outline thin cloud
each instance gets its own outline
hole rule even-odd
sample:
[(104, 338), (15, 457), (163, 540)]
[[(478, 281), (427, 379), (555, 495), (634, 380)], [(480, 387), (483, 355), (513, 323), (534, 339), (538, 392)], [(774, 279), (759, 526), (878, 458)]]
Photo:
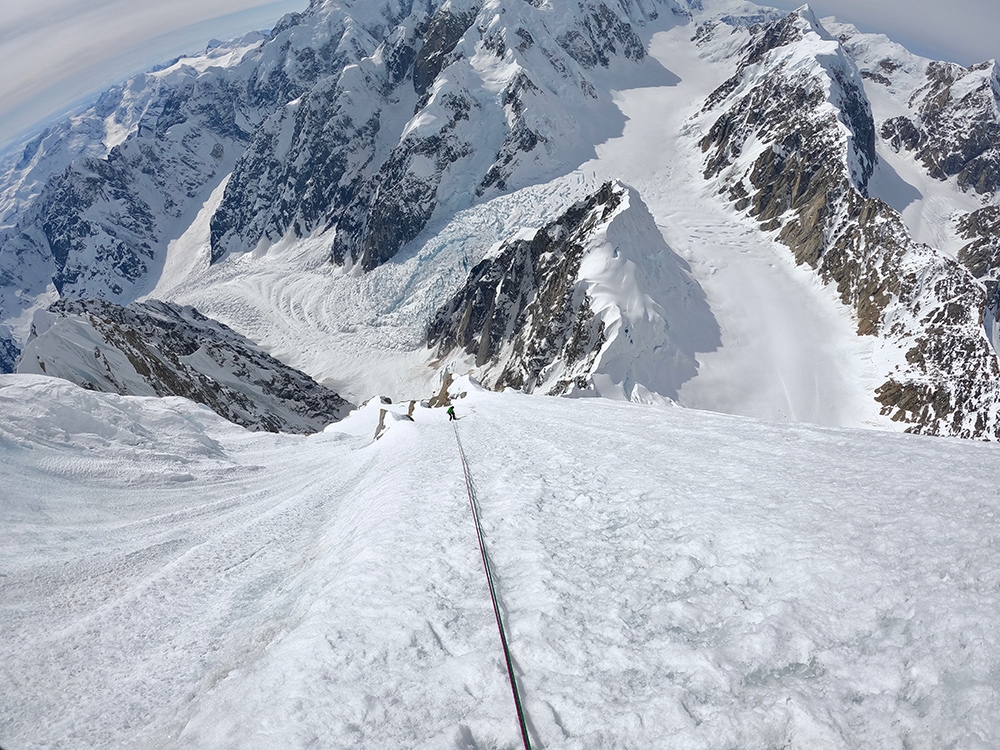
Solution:
[(212, 36), (227, 38), (255, 28), (268, 28), (285, 13), (305, 9), (309, 0), (174, 0), (164, 3), (136, 3), (132, 0), (8, 0), (0, 17), (0, 59), (4, 60), (4, 74), (0, 82), (0, 147), (30, 126), (61, 111), (126, 76), (184, 53), (196, 51)]
[[(1000, 3), (995, 0), (898, 0), (810, 0), (809, 4), (818, 17), (833, 16), (841, 21), (854, 24), (863, 31), (883, 33), (917, 54), (927, 57), (957, 62), (966, 66), (1000, 57)], [(785, 10), (792, 10), (802, 5), (801, 0), (769, 0), (772, 6)]]

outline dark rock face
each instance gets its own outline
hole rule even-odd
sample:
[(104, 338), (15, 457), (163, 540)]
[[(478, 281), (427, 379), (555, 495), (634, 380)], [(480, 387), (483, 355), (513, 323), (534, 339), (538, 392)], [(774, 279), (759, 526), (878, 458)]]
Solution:
[(0, 373), (6, 374), (14, 372), (20, 355), (20, 349), (14, 341), (8, 329), (4, 326), (0, 326)]
[[(357, 178), (357, 187), (347, 199), (333, 204), (331, 214), (339, 206), (342, 210), (335, 219), (337, 230), (331, 250), (331, 258), (336, 263), (359, 262), (364, 271), (370, 270), (392, 258), (405, 244), (415, 238), (426, 225), (436, 209), (438, 188), (449, 166), (474, 153), (475, 147), (459, 129), (480, 106), (469, 91), (454, 89), (437, 97), (432, 112), (443, 124), (433, 135), (424, 136), (414, 133), (399, 140), (370, 179)], [(420, 49), (412, 56), (414, 60), (412, 71), (405, 71), (412, 79), (413, 91), (420, 96), (416, 106), (418, 112), (429, 104), (428, 88), (453, 55), (455, 47), (475, 20), (475, 12), (458, 14), (440, 10), (431, 19), (422, 40), (410, 42)], [(383, 106), (387, 108), (392, 104), (392, 93), (385, 98)], [(371, 158), (376, 159), (373, 136)], [(402, 87), (404, 78), (396, 82)]]
[[(756, 32), (738, 72), (709, 97), (704, 111), (723, 110), (700, 144), (707, 156), (704, 176), (709, 180), (722, 174), (739, 160), (748, 141), (754, 137), (770, 145), (740, 179), (734, 179), (727, 189), (740, 210), (748, 210), (767, 229), (781, 229), (780, 239), (791, 247), (798, 261), (816, 266), (825, 250), (827, 228), (841, 201), (854, 189), (864, 194), (875, 163), (874, 122), (860, 82), (845, 58), (828, 69), (792, 73), (780, 68), (758, 72), (767, 54), (778, 46), (800, 42), (810, 21), (796, 13)], [(757, 76), (756, 84), (745, 95), (723, 106), (745, 76)], [(836, 112), (822, 112), (826, 94), (817, 77), (827, 75)], [(838, 120), (854, 134), (849, 144), (845, 144), (838, 128)], [(795, 217), (783, 220), (790, 211)]]
[(604, 343), (604, 325), (595, 318), (587, 294), (577, 283), (585, 242), (597, 225), (607, 220), (621, 204), (622, 194), (609, 182), (595, 195), (570, 207), (561, 217), (539, 230), (531, 240), (520, 240), (505, 244), (496, 255), (474, 266), (463, 288), (435, 314), (427, 333), (428, 344), (442, 358), (459, 349), (475, 357), (476, 366), (496, 365), (487, 383), (494, 388), (511, 387), (531, 391), (545, 379), (544, 373), (558, 362), (567, 374), (548, 389), (548, 394), (559, 395), (574, 385), (586, 389), (588, 375)]
[[(754, 76), (754, 85), (736, 97), (737, 86), (729, 81), (707, 101), (705, 112), (719, 115), (701, 144), (706, 154), (705, 178), (717, 179), (738, 208), (759, 219), (763, 230), (778, 230), (778, 239), (789, 247), (798, 262), (813, 266), (824, 281), (835, 283), (842, 299), (857, 315), (859, 334), (879, 336), (906, 350), (907, 366), (892, 372), (876, 394), (885, 414), (910, 425), (909, 431), (968, 437), (1000, 437), (1000, 426), (991, 407), (1000, 395), (1000, 368), (980, 325), (986, 292), (960, 263), (912, 241), (897, 212), (865, 194), (875, 157), (873, 120), (854, 65), (843, 55), (834, 63), (818, 61), (812, 71), (789, 72), (762, 52), (778, 44), (797, 44), (798, 38), (786, 28), (791, 21), (810, 34), (798, 13), (755, 34), (739, 76)], [(748, 167), (738, 167), (744, 149), (752, 139), (768, 146)], [(894, 132), (903, 142), (912, 135), (904, 124), (896, 123)], [(835, 114), (829, 112), (823, 92), (828, 85)]]
[[(414, 55), (412, 78), (414, 90), (424, 103), (428, 90), (438, 76), (450, 61), (455, 47), (474, 22), (478, 11), (472, 10), (461, 13), (455, 13), (448, 10), (438, 10), (430, 20), (418, 51)], [(406, 72), (405, 67), (400, 66), (397, 80), (402, 80)]]
[[(60, 294), (72, 294), (81, 283), (90, 281), (94, 274), (110, 276), (108, 287), (113, 294), (122, 295), (125, 284), (135, 282), (144, 276), (153, 257), (152, 246), (159, 239), (154, 213), (148, 203), (135, 194), (134, 174), (120, 150), (114, 150), (107, 160), (86, 159), (49, 184), (49, 199), (40, 202), (39, 223), (57, 268), (53, 281)], [(98, 204), (110, 214), (105, 222), (101, 220), (103, 211), (94, 211)]]
[(959, 251), (958, 258), (977, 279), (988, 280), (995, 285), (997, 275), (1000, 271), (1000, 206), (989, 206), (961, 217), (958, 222), (959, 235), (970, 242)]
[(585, 5), (585, 13), (580, 24), (576, 27), (565, 32), (557, 40), (561, 47), (575, 60), (585, 68), (608, 67), (610, 63), (610, 58), (620, 56), (637, 62), (645, 57), (645, 49), (642, 42), (631, 25), (617, 15), (604, 3)]
[(249, 249), (262, 239), (274, 241), (290, 231), (298, 236), (337, 226), (330, 257), (337, 263), (359, 262), (367, 271), (387, 260), (423, 229), (437, 205), (437, 186), (446, 167), (473, 152), (471, 145), (455, 135), (456, 125), (469, 119), (469, 112), (479, 105), (462, 89), (441, 96), (434, 114), (447, 120), (433, 137), (406, 137), (386, 151), (379, 148), (379, 140), (392, 144), (398, 135), (384, 132), (385, 120), (397, 121), (407, 106), (426, 107), (429, 87), (452, 58), (454, 49), (475, 19), (475, 11), (457, 12), (442, 10), (429, 17), (418, 11), (394, 29), (378, 48), (374, 58), (321, 81), (294, 104), (280, 110), (263, 125), (236, 166), (221, 205), (211, 221), (212, 261), (216, 261), (232, 249)]
[(934, 179), (945, 180), (955, 177), (963, 190), (989, 195), (1000, 189), (1000, 119), (997, 114), (1000, 97), (1000, 77), (995, 64), (991, 62), (967, 68), (952, 63), (931, 62), (926, 69), (926, 84), (911, 97), (910, 104), (916, 113), (916, 118), (896, 117), (883, 123), (881, 135), (894, 149), (912, 151)]
[(914, 151), (919, 148), (924, 137), (919, 127), (911, 120), (903, 115), (885, 121), (881, 129), (881, 136), (895, 151), (906, 150)]
[[(194, 309), (156, 301), (137, 303), (124, 307), (102, 300), (59, 300), (48, 309), (53, 315), (83, 320), (104, 339), (92, 352), (80, 355), (95, 358), (86, 368), (73, 361), (59, 362), (60, 352), (80, 350), (81, 344), (60, 347), (59, 340), (73, 335), (55, 324), (25, 348), (26, 364), (90, 389), (129, 395), (135, 392), (135, 376), (159, 396), (181, 396), (205, 405), (225, 418), (250, 429), (276, 432), (313, 433), (347, 414), (351, 407), (344, 399), (302, 373), (283, 364), (256, 348), (251, 342), (220, 323), (203, 316)], [(123, 355), (135, 374), (119, 370), (110, 363)]]
[[(359, 168), (372, 159), (375, 139), (380, 127), (378, 111), (352, 111), (350, 96), (339, 92), (330, 93), (321, 85), (302, 98), (296, 106), (283, 109), (269, 120), (256, 134), (234, 169), (221, 204), (210, 222), (212, 261), (216, 262), (234, 245), (242, 248), (241, 234), (271, 241), (279, 240), (290, 227), (300, 235), (326, 223), (328, 206), (339, 201), (349, 200), (357, 190), (358, 177), (349, 175), (350, 167)], [(292, 132), (293, 147), (287, 153), (278, 152), (278, 141), (287, 132)], [(303, 132), (311, 133), (312, 148), (304, 150), (297, 146)], [(287, 190), (274, 193), (274, 186), (287, 186)], [(267, 204), (269, 211), (253, 210)]]

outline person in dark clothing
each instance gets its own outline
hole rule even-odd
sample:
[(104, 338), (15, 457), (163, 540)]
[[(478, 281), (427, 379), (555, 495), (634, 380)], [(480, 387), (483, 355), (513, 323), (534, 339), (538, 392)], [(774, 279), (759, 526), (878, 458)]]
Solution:
[(448, 406), (447, 413), (449, 417), (449, 422), (457, 419), (455, 412), (454, 406)]

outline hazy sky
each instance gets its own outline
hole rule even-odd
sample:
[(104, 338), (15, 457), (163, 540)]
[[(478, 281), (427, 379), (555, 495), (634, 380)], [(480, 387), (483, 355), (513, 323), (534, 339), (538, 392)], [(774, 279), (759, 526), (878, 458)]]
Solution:
[(0, 7), (0, 149), (29, 126), (51, 116), (129, 76), (180, 55), (202, 49), (211, 38), (229, 39), (254, 29), (270, 28), (284, 13), (306, 9), (309, 0), (2, 0)]
[[(935, 59), (947, 60), (968, 65), (1000, 57), (1000, 0), (811, 0), (809, 4), (818, 17), (835, 16), (840, 20), (852, 23), (864, 31), (884, 33), (917, 54)], [(788, 10), (802, 6), (802, 0), (768, 0), (760, 3)]]
[[(283, 13), (306, 9), (309, 0), (3, 0), (0, 15), (0, 149), (32, 125), (132, 74), (186, 52), (197, 51), (212, 37), (227, 39), (252, 29), (269, 28)], [(819, 16), (831, 15), (853, 22), (865, 31), (882, 31), (922, 55), (969, 64), (1000, 56), (1000, 0), (816, 0), (810, 4)], [(801, 5), (800, 0), (770, 0), (770, 5), (791, 10)]]

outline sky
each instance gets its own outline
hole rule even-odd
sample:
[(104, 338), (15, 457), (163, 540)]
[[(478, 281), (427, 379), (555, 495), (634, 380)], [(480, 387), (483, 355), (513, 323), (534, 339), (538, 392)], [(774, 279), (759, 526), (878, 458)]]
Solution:
[(132, 0), (3, 0), (0, 16), (0, 151), (39, 122), (61, 113), (123, 79), (182, 54), (200, 51), (211, 38), (231, 39), (251, 30), (271, 28), (284, 13), (305, 10), (309, 0), (160, 0), (156, 2), (136, 2)]
[[(0, 151), (37, 123), (60, 113), (128, 76), (179, 55), (199, 50), (213, 37), (227, 39), (253, 29), (268, 28), (285, 13), (306, 9), (309, 0), (162, 0), (153, 3), (130, 0), (4, 0), (0, 21)], [(885, 33), (918, 54), (968, 64), (1000, 56), (1000, 2), (989, 0), (816, 0), (810, 4), (820, 17), (834, 15), (865, 30)], [(773, 6), (789, 10), (799, 7), (801, 0), (770, 0)]]
[[(866, 0), (810, 0), (809, 4), (818, 17), (836, 16), (838, 20), (852, 23), (863, 31), (884, 33), (917, 54), (934, 59), (941, 59), (968, 65), (1000, 57), (1000, 2), (996, 0)], [(802, 5), (802, 0), (769, 0), (768, 5), (786, 10), (793, 10)]]

